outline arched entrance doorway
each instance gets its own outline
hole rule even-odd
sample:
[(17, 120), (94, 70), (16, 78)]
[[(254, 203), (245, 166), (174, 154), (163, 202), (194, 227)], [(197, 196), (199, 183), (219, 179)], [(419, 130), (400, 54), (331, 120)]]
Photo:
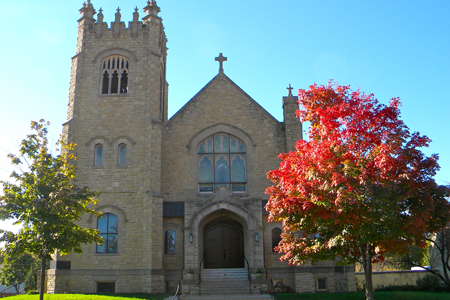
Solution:
[(204, 227), (204, 268), (244, 268), (243, 247), (243, 229), (241, 224), (231, 219), (222, 217), (223, 218), (218, 218), (208, 223)]

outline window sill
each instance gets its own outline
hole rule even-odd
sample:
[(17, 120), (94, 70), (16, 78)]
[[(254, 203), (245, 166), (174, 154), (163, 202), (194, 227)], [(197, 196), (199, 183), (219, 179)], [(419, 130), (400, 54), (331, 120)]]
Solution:
[[(214, 194), (214, 192), (197, 192), (197, 195), (200, 197), (208, 197)], [(250, 194), (247, 192), (232, 192), (231, 194), (235, 196), (247, 196)]]
[(125, 93), (127, 94), (99, 94), (98, 96), (99, 98), (108, 97), (128, 97), (130, 93)]
[(95, 256), (120, 256), (120, 254), (118, 253), (95, 253)]

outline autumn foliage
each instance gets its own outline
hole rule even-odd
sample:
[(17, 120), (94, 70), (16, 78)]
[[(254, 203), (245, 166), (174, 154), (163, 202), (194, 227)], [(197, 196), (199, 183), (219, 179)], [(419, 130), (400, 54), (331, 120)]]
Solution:
[(301, 140), (296, 143), (295, 151), (280, 154), (281, 163), (279, 169), (269, 172), (268, 177), (277, 185), (267, 188), (270, 199), (266, 207), (270, 221), (281, 221), (284, 228), (281, 241), (277, 250), (283, 254), (282, 259), (294, 264), (302, 264), (309, 260), (316, 261), (340, 257), (344, 263), (364, 262), (368, 263), (382, 261), (384, 253), (404, 253), (411, 245), (426, 246), (424, 233), (438, 231), (449, 221), (449, 205), (446, 199), (448, 188), (436, 185), (433, 177), (439, 168), (437, 155), (426, 157), (420, 148), (429, 146), (430, 139), (417, 133), (410, 133), (409, 128), (400, 119), (400, 99), (392, 98), (388, 106), (378, 102), (372, 94), (366, 95), (358, 90), (352, 92), (349, 87), (330, 83), (325, 86), (312, 85), (309, 90), (299, 90), (300, 109), (297, 113), (302, 122), (310, 122), (308, 141)]

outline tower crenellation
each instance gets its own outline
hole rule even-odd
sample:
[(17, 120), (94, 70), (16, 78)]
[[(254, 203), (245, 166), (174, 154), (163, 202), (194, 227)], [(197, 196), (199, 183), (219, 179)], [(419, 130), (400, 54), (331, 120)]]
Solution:
[[(97, 15), (93, 5), (90, 1), (84, 2), (83, 7), (79, 10), (81, 15), (80, 19), (78, 21), (80, 29), (87, 31), (94, 31), (97, 38), (99, 38), (105, 34), (110, 34), (116, 38), (123, 34), (129, 34), (134, 37), (137, 37), (139, 30), (143, 32), (145, 37), (145, 32), (153, 25), (161, 26), (163, 20), (157, 15), (161, 11), (155, 0), (150, 1), (147, 1), (147, 5), (143, 8), (145, 15), (142, 19), (142, 21), (139, 21), (139, 15), (137, 6), (132, 16), (132, 21), (128, 22), (128, 28), (122, 20), (121, 21), (122, 16), (120, 7), (118, 7), (114, 16), (114, 21), (111, 22), (110, 27), (104, 20), (103, 10), (101, 7)], [(97, 20), (94, 19), (96, 14)]]

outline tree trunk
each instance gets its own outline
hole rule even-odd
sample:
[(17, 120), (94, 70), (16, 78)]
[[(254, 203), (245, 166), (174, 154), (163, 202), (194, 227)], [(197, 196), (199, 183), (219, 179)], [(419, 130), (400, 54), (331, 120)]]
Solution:
[(365, 278), (365, 284), (366, 300), (374, 300), (373, 286), (372, 277), (372, 249), (370, 244), (369, 243), (364, 245), (360, 244), (360, 249), (363, 266), (364, 270)]
[(46, 251), (43, 251), (41, 261), (41, 274), (40, 287), (39, 296), (39, 300), (43, 300), (44, 296), (45, 278), (45, 265)]

